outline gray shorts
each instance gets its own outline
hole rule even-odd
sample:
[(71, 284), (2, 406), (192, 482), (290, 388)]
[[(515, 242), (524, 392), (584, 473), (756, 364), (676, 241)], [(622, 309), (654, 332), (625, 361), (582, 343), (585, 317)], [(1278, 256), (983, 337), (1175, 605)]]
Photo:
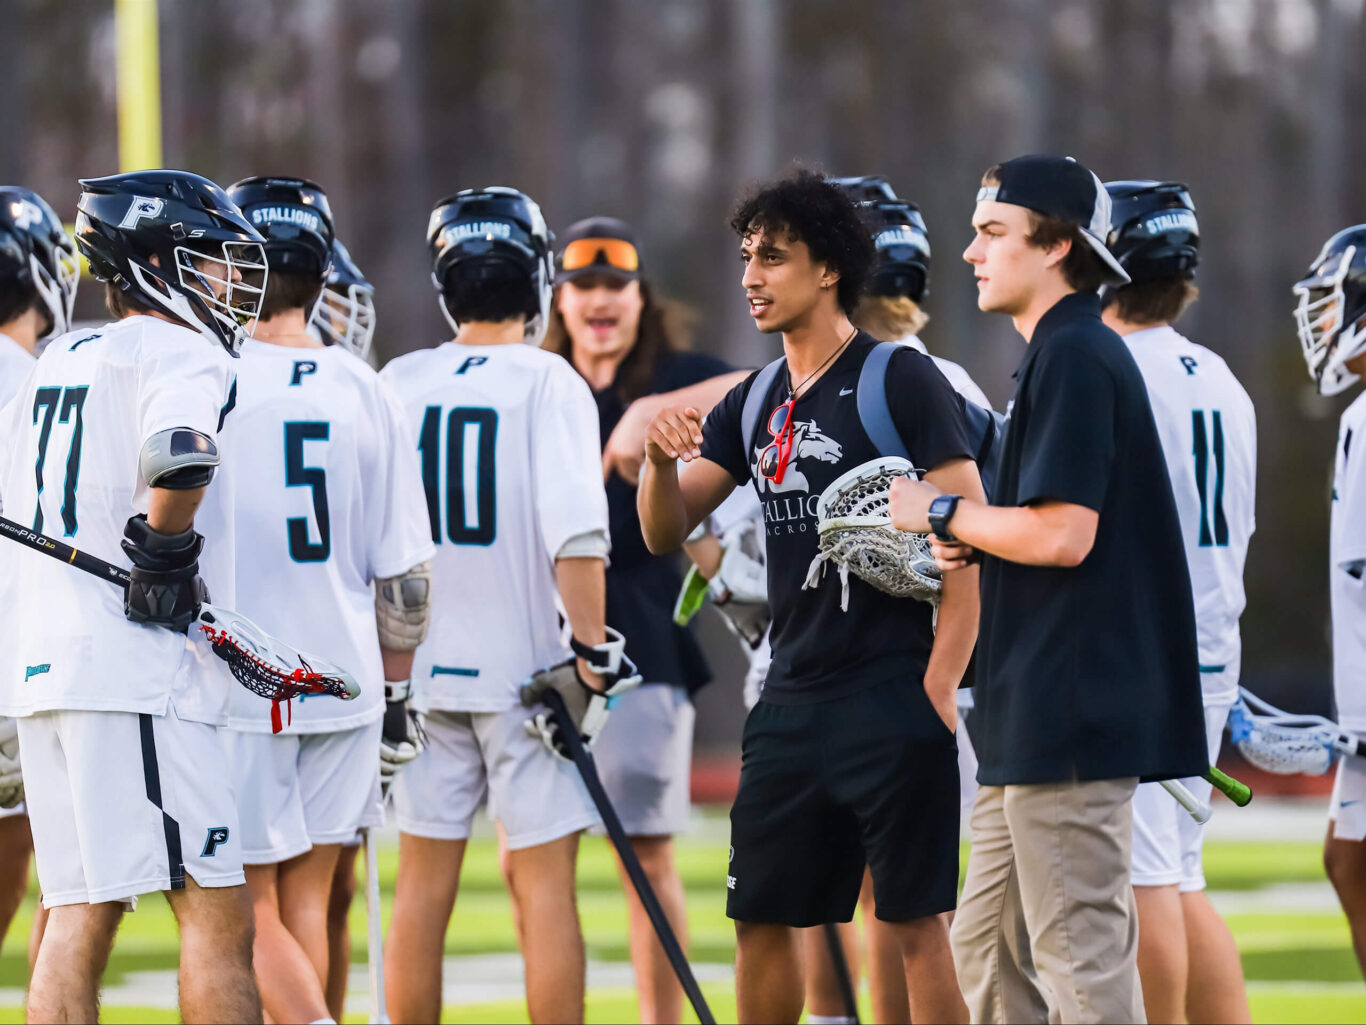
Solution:
[[(673, 835), (687, 831), (690, 811), (690, 773), (695, 710), (684, 688), (651, 683), (628, 692), (619, 698), (592, 749), (600, 777), (627, 834), (633, 837)], [(600, 826), (590, 831), (602, 835)]]

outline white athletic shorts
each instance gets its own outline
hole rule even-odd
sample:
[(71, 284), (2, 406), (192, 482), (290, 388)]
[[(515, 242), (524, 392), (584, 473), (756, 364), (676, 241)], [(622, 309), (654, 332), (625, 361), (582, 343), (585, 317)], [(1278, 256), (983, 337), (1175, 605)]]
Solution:
[(1339, 761), (1331, 800), (1329, 817), (1332, 824), (1332, 834), (1335, 839), (1358, 842), (1366, 840), (1366, 759), (1344, 755)]
[[(1206, 886), (1202, 863), (1205, 826), (1196, 822), (1158, 782), (1140, 784), (1133, 799), (1133, 835), (1131, 883), (1136, 886), (1178, 885), (1181, 893), (1203, 891)], [(1216, 763), (1232, 702), (1207, 705), (1204, 709), (1210, 764)], [(1202, 778), (1187, 778), (1181, 781), (1198, 799), (1209, 802), (1213, 786)]]
[[(691, 763), (695, 710), (683, 686), (652, 684), (638, 687), (615, 700), (608, 720), (594, 744), (593, 752), (602, 782), (628, 837), (669, 836), (686, 832), (689, 827)], [(593, 831), (601, 836), (600, 826)]]
[(17, 805), (12, 808), (0, 808), (0, 820), (7, 818), (20, 817), (27, 814), (26, 805), (24, 801), (20, 801)]
[(18, 719), (28, 810), (44, 906), (121, 901), (132, 907), (140, 894), (184, 888), (187, 874), (203, 888), (244, 885), (237, 811), (225, 752), (216, 726), (179, 719), (170, 706), (164, 716), (116, 711), (49, 710)]
[(539, 738), (529, 736), (524, 725), (533, 712), (519, 706), (499, 712), (457, 712), (434, 710), (425, 714), (428, 745), (421, 754), (398, 772), (391, 790), (399, 831), (410, 835), (439, 840), (464, 840), (470, 836), (474, 814), (487, 795), (490, 815), (502, 821), (509, 849), (522, 849), (541, 845), (581, 831), (598, 822), (596, 811), (575, 766), (551, 753)]
[(225, 746), (232, 760), (233, 783), (239, 799), (244, 864), (252, 865), (277, 864), (306, 853), (316, 844), (345, 844), (353, 841), (360, 827), (371, 824), (380, 803), (379, 750), (382, 721), (378, 720), (364, 726), (330, 733), (280, 735), (224, 730)]

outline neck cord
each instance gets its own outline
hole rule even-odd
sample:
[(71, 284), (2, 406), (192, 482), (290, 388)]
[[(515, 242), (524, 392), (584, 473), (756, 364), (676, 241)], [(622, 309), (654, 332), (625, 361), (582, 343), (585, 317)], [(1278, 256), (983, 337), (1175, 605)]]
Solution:
[(788, 400), (795, 399), (797, 392), (809, 382), (837, 357), (856, 335), (858, 330), (856, 326), (849, 336), (813, 371), (809, 374), (795, 387), (791, 385), (791, 378), (790, 365), (788, 369), (789, 377)]

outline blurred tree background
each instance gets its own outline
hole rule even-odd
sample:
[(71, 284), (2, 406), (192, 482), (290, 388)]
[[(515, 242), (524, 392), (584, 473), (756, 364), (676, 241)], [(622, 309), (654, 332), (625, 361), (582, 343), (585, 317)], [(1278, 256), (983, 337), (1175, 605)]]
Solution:
[[(1366, 24), (1362, 0), (499, 0), (160, 0), (164, 161), (227, 183), (253, 173), (303, 174), (329, 190), (341, 236), (377, 287), (379, 360), (445, 338), (430, 282), (423, 235), (432, 201), (464, 187), (509, 183), (539, 198), (553, 229), (599, 212), (627, 218), (642, 230), (648, 274), (703, 315), (696, 346), (751, 366), (772, 357), (777, 343), (754, 332), (743, 305), (726, 213), (745, 186), (801, 162), (838, 174), (882, 173), (923, 208), (936, 252), (925, 338), (934, 351), (964, 363), (999, 406), (1007, 400), (1022, 344), (1006, 320), (977, 312), (972, 277), (960, 259), (980, 172), (997, 161), (1032, 150), (1071, 153), (1106, 178), (1175, 178), (1191, 185), (1202, 227), (1201, 301), (1179, 326), (1226, 357), (1257, 403), (1260, 425), (1259, 529), (1250, 552), (1243, 674), (1248, 685), (1294, 708), (1328, 710), (1327, 499), (1336, 417), (1345, 402), (1314, 395), (1295, 342), (1290, 287), (1334, 229), (1365, 220), (1366, 137)], [(0, 0), (8, 59), (0, 63), (0, 180), (34, 186), (69, 220), (79, 177), (116, 171), (114, 10), (109, 0)], [(85, 289), (77, 314), (100, 317), (98, 289)], [(703, 704), (727, 708), (739, 701), (729, 686)], [(717, 660), (733, 672), (735, 653), (722, 641)]]

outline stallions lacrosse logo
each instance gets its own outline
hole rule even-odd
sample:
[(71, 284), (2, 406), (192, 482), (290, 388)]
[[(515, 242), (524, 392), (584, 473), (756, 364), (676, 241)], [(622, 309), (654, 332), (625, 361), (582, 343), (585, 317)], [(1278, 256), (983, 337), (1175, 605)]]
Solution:
[(759, 474), (758, 464), (766, 445), (755, 447), (751, 472), (761, 491), (777, 494), (795, 491), (810, 492), (810, 482), (797, 466), (803, 459), (814, 459), (821, 462), (837, 463), (842, 455), (842, 446), (823, 432), (814, 421), (798, 421), (793, 424), (792, 456), (781, 484), (777, 484)]

